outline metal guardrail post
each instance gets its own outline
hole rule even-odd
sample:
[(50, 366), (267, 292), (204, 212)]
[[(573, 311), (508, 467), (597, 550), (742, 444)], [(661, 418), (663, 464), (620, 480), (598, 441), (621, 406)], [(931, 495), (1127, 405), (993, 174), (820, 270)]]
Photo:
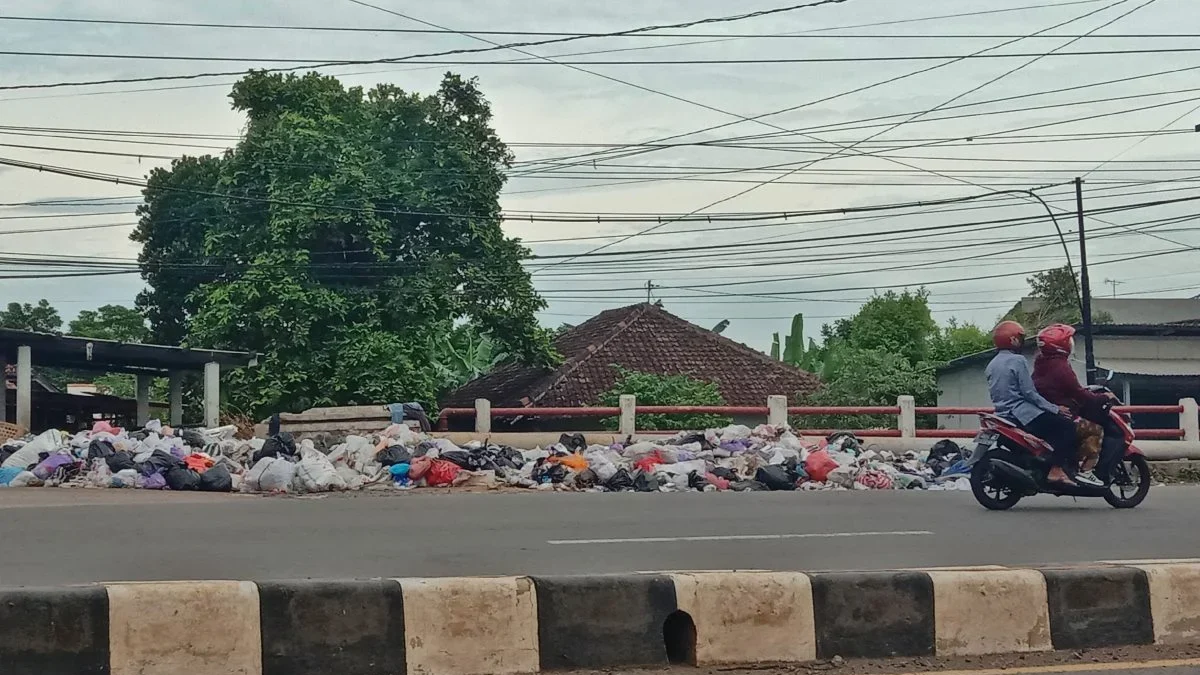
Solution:
[(621, 395), (619, 401), (620, 412), (619, 425), (619, 431), (620, 435), (626, 437), (633, 436), (636, 432), (636, 397), (633, 395)]
[(915, 398), (913, 396), (903, 395), (898, 397), (897, 404), (899, 408), (898, 425), (902, 438), (916, 438), (916, 432)]

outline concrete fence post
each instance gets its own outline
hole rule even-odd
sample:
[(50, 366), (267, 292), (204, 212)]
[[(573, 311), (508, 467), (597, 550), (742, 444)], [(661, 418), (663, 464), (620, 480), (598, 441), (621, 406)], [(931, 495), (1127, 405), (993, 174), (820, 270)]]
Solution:
[(489, 400), (480, 398), (475, 400), (475, 432), (478, 434), (489, 434), (491, 431), (491, 405)]
[(902, 438), (916, 438), (915, 399), (913, 396), (904, 395), (898, 397), (897, 403), (899, 408), (898, 425)]
[(220, 425), (220, 367), (218, 362), (205, 363), (203, 383), (203, 420), (206, 428), (214, 428)]
[(620, 412), (619, 431), (620, 435), (624, 437), (633, 436), (636, 432), (636, 397), (633, 395), (621, 395), (619, 401)]
[(136, 422), (139, 428), (144, 428), (149, 421), (150, 417), (150, 390), (152, 379), (149, 374), (139, 373), (135, 375), (135, 398), (136, 406), (135, 410)]
[(1194, 443), (1200, 442), (1200, 406), (1194, 398), (1180, 399), (1179, 404), (1182, 408), (1180, 415), (1180, 428), (1184, 433), (1183, 441)]
[(787, 396), (777, 395), (768, 396), (767, 407), (768, 405), (768, 417), (767, 424), (779, 427), (787, 426), (788, 422), (787, 413)]
[(30, 346), (22, 345), (18, 347), (16, 391), (16, 424), (27, 433), (33, 432), (32, 423), (32, 355)]

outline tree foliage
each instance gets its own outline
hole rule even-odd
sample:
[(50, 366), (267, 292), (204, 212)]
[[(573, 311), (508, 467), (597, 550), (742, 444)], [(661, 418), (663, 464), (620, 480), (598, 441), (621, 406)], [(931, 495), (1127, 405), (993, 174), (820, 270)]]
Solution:
[(130, 343), (142, 343), (148, 341), (150, 333), (144, 316), (134, 308), (109, 304), (100, 307), (96, 310), (83, 310), (68, 325), (68, 331), (71, 335)]
[(901, 355), (911, 363), (916, 363), (926, 360), (929, 355), (929, 339), (939, 330), (928, 307), (928, 292), (924, 289), (899, 293), (891, 291), (875, 296), (863, 305), (854, 316), (835, 322), (826, 332), (826, 339), (832, 338), (858, 350), (880, 350)]
[(0, 310), (0, 327), (21, 330), (51, 333), (58, 331), (62, 326), (62, 320), (57, 310), (45, 299), (40, 299), (37, 304), (10, 302), (5, 310)]
[(490, 107), (474, 81), (447, 74), (435, 95), (419, 95), (385, 84), (368, 91), (346, 87), (330, 76), (251, 73), (232, 87), (232, 106), (248, 117), (242, 141), (221, 157), (184, 158), (150, 175), (134, 240), (144, 244), (139, 260), (149, 290), (138, 298), (158, 340), (257, 352), (260, 366), (230, 373), (227, 388), (233, 408), (255, 414), (316, 406), (411, 400), (432, 402), (445, 379), (437, 364), (438, 336), (465, 319), (494, 341), (498, 350), (530, 363), (545, 365), (555, 360), (548, 333), (539, 327), (534, 314), (544, 307), (521, 263), (528, 251), (500, 230), (498, 195), (512, 156), (491, 127)]
[[(684, 375), (662, 375), (633, 371), (614, 366), (619, 371), (621, 379), (609, 390), (601, 395), (599, 404), (603, 406), (618, 406), (621, 395), (636, 395), (638, 405), (670, 406), (677, 405), (721, 406), (726, 404), (716, 384)], [(637, 427), (643, 430), (699, 430), (726, 426), (732, 422), (729, 418), (716, 415), (637, 415)], [(608, 429), (616, 429), (619, 421), (611, 418), (602, 421)]]
[(971, 323), (959, 324), (956, 319), (951, 318), (946, 325), (938, 328), (934, 335), (930, 336), (928, 350), (928, 361), (940, 364), (947, 363), (961, 357), (991, 349), (993, 345), (990, 333)]
[[(898, 353), (877, 349), (861, 349), (843, 346), (836, 348), (839, 361), (847, 366), (837, 370), (805, 403), (818, 406), (894, 406), (900, 395), (913, 395), (919, 404), (928, 405), (936, 402), (937, 388), (934, 364), (926, 362), (914, 364)], [(798, 424), (812, 428), (856, 428), (889, 427), (895, 425), (895, 416), (826, 416), (801, 418)]]
[[(1019, 322), (1032, 334), (1049, 325), (1057, 323), (1078, 324), (1083, 320), (1079, 300), (1079, 278), (1069, 265), (1058, 268), (1035, 274), (1027, 279), (1030, 289), (1029, 296), (1010, 311), (1004, 318)], [(1110, 323), (1113, 317), (1103, 312), (1093, 312), (1093, 322), (1098, 323)]]

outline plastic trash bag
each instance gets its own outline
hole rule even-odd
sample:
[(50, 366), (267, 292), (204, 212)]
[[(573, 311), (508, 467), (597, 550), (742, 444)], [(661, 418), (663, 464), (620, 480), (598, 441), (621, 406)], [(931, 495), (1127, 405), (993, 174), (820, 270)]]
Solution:
[(100, 459), (106, 459), (116, 453), (116, 451), (113, 445), (110, 441), (101, 439), (92, 439), (88, 445), (86, 456), (89, 460)]
[(76, 462), (75, 457), (68, 451), (58, 451), (51, 454), (45, 459), (39, 462), (32, 471), (39, 479), (44, 481), (49, 478), (58, 470), (63, 467), (72, 467)]
[(266, 467), (259, 479), (260, 490), (267, 492), (290, 492), (296, 473), (296, 465), (285, 459), (277, 459)]
[(425, 456), (414, 458), (410, 463), (409, 477), (414, 481), (422, 479), (429, 471), (433, 464), (433, 460)]
[(93, 459), (90, 463), (90, 467), (87, 474), (87, 481), (89, 485), (102, 488), (109, 488), (112, 484), (112, 479), (113, 475), (104, 459)]
[(628, 470), (622, 467), (617, 470), (612, 477), (605, 481), (605, 487), (612, 491), (624, 491), (633, 489), (634, 485), (634, 481)]
[(573, 453), (566, 455), (553, 457), (548, 460), (550, 462), (561, 464), (576, 472), (581, 472), (589, 469), (589, 464), (587, 460), (582, 454)]
[(730, 489), (730, 481), (711, 472), (704, 475), (708, 484), (713, 486), (717, 489), (723, 491)]
[(569, 450), (576, 451), (584, 451), (587, 447), (587, 443), (584, 435), (580, 433), (572, 434), (565, 433), (560, 436), (559, 443), (564, 446)]
[(730, 483), (730, 489), (734, 491), (744, 492), (753, 491), (769, 491), (768, 487), (760, 482), (753, 480), (744, 480)]
[(861, 486), (866, 489), (883, 490), (888, 490), (893, 489), (894, 483), (892, 477), (882, 471), (870, 469), (860, 473), (855, 479), (856, 487)]
[(425, 479), (428, 486), (435, 487), (448, 486), (452, 484), (462, 470), (460, 466), (450, 461), (441, 459), (432, 460), (432, 465), (425, 476)]
[(590, 489), (596, 486), (599, 481), (598, 476), (595, 471), (589, 468), (584, 470), (576, 476), (576, 486), (582, 489)]
[(812, 481), (823, 482), (827, 481), (830, 473), (839, 468), (839, 464), (832, 458), (827, 450), (823, 449), (809, 454), (805, 461), (804, 470)]
[(25, 469), (36, 464), (40, 461), (42, 453), (51, 453), (58, 449), (62, 446), (62, 437), (57, 430), (51, 429), (39, 435), (34, 439), (17, 450), (0, 464), (0, 468), (18, 468)]
[(184, 429), (181, 433), (181, 438), (185, 444), (194, 448), (200, 449), (204, 448), (207, 444), (203, 435), (199, 431), (192, 429)]
[(119, 473), (126, 470), (136, 470), (136, 465), (130, 453), (123, 451), (117, 451), (106, 459), (109, 469), (115, 474)]
[(378, 452), (375, 460), (385, 467), (389, 467), (398, 464), (405, 464), (411, 462), (412, 456), (410, 452), (402, 445), (393, 445)]
[(440, 454), (440, 459), (451, 462), (463, 469), (467, 469), (471, 468), (471, 456), (469, 452), (458, 449), (445, 451)]
[(789, 491), (795, 489), (795, 483), (790, 477), (785, 467), (778, 465), (760, 466), (755, 475), (755, 480), (765, 485), (772, 491)]
[(41, 485), (43, 481), (30, 471), (23, 470), (10, 480), (8, 487), (16, 488), (19, 487), (32, 487)]
[[(139, 475), (135, 469), (126, 469), (112, 474), (111, 485), (114, 488), (134, 488), (138, 487), (138, 481)], [(163, 482), (161, 487), (165, 487), (165, 478)]]
[(633, 477), (633, 487), (636, 492), (657, 492), (660, 486), (657, 477), (644, 471), (640, 471)]
[(857, 471), (853, 466), (839, 466), (827, 474), (827, 482), (834, 485), (846, 488), (854, 488)]
[(0, 468), (0, 487), (7, 487), (12, 480), (22, 473), (23, 469), (13, 467), (8, 468)]
[(745, 440), (750, 438), (752, 434), (752, 429), (743, 425), (731, 425), (719, 430), (718, 434), (723, 441), (738, 440)]
[(227, 467), (223, 464), (217, 464), (200, 476), (199, 490), (206, 492), (231, 492), (233, 488), (233, 479)]
[(197, 472), (182, 466), (175, 466), (167, 471), (164, 477), (167, 485), (171, 490), (178, 491), (194, 491), (199, 489), (201, 482), (201, 475)]
[(261, 490), (261, 479), (267, 468), (275, 462), (280, 461), (276, 458), (271, 458), (267, 457), (259, 460), (250, 468), (245, 477), (244, 487), (248, 490), (257, 492)]
[(140, 476), (135, 479), (135, 487), (147, 490), (162, 490), (167, 488), (167, 482), (164, 474), (153, 473), (147, 476)]
[(305, 491), (312, 492), (322, 492), (345, 489), (346, 483), (329, 460), (318, 452), (307, 453), (296, 466), (296, 477)]
[(294, 456), (298, 453), (293, 435), (285, 432), (268, 438), (261, 449), (255, 452), (252, 457), (252, 461), (256, 462), (262, 458), (267, 457)]
[(172, 469), (183, 467), (183, 463), (176, 457), (168, 452), (155, 449), (148, 458), (144, 460), (140, 468), (143, 475), (149, 475), (154, 473), (165, 474)]

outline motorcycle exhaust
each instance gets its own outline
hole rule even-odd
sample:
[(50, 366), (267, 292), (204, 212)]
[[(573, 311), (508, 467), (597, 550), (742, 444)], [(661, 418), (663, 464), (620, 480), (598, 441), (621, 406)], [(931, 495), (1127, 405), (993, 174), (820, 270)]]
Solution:
[(1039, 491), (1037, 483), (1031, 474), (1017, 466), (1002, 460), (990, 459), (990, 468), (994, 479), (1004, 487), (1007, 487), (1026, 496), (1036, 495)]

